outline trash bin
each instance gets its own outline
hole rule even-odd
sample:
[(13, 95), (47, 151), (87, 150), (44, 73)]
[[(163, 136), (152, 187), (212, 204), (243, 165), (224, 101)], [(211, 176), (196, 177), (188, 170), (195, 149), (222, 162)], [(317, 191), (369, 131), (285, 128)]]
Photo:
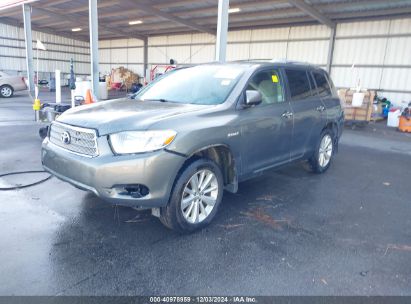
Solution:
[(107, 100), (108, 98), (108, 91), (106, 82), (99, 82), (99, 99), (103, 100)]
[(398, 127), (399, 125), (399, 119), (401, 115), (401, 111), (402, 110), (393, 108), (389, 111), (388, 115), (387, 124), (388, 127)]

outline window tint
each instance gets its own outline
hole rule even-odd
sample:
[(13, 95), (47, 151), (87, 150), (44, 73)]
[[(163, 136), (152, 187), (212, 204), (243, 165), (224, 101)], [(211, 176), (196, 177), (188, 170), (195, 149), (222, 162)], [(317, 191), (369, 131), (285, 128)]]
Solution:
[(330, 87), (326, 77), (325, 76), (324, 72), (320, 72), (314, 71), (313, 74), (317, 87), (318, 94), (322, 97), (327, 97), (332, 95)]
[(311, 89), (311, 95), (313, 96), (317, 95), (317, 92), (315, 83), (312, 73), (308, 72), (307, 73), (308, 76)]
[(299, 100), (308, 98), (312, 96), (310, 85), (309, 81), (308, 76), (305, 70), (286, 70), (286, 74), (288, 79), (289, 87), (292, 100)]
[(246, 89), (247, 90), (256, 90), (260, 92), (262, 96), (262, 104), (270, 104), (282, 102), (284, 101), (282, 82), (278, 70), (267, 70), (259, 72), (252, 77)]

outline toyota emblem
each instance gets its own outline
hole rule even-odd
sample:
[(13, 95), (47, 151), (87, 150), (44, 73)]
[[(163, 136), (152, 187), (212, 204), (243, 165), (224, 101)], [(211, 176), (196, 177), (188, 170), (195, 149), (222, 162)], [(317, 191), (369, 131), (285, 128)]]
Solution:
[(67, 145), (70, 144), (71, 140), (71, 138), (70, 134), (66, 131), (62, 133), (61, 136), (61, 141), (65, 144)]

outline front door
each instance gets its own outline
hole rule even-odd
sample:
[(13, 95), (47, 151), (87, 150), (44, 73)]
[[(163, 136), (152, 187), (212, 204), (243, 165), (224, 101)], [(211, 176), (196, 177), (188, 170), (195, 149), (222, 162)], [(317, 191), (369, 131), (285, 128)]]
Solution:
[(292, 132), (292, 117), (290, 105), (285, 97), (284, 84), (282, 75), (278, 69), (271, 68), (258, 71), (251, 77), (245, 90), (255, 90), (260, 92), (262, 96), (262, 103), (256, 106), (241, 109), (239, 114), (242, 138), (242, 154), (243, 164), (246, 172), (252, 174), (289, 161), (290, 157), (290, 148)]

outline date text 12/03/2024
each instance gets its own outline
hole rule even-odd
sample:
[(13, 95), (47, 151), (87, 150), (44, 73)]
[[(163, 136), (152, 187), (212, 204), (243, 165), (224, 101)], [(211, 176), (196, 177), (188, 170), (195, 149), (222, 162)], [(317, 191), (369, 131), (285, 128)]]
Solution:
[(150, 297), (150, 303), (257, 303), (256, 297), (240, 296), (235, 296), (231, 297), (221, 296), (222, 297), (214, 296), (198, 296), (194, 297), (184, 296), (179, 297), (173, 296), (169, 297), (169, 296), (159, 296), (155, 297)]

